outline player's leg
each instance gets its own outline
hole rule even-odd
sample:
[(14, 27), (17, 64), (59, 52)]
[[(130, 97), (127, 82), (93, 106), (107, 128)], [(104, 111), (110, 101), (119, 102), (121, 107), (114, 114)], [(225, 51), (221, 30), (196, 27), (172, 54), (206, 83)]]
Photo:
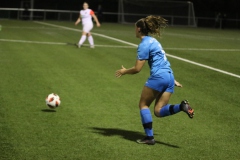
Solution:
[[(86, 39), (87, 32), (83, 31), (82, 34), (82, 35), (78, 43), (78, 48), (80, 48), (85, 41)], [(84, 27), (83, 26), (83, 28), (84, 28)]]
[(94, 24), (91, 23), (87, 24), (86, 28), (85, 29), (85, 30), (88, 34), (87, 33), (88, 39), (88, 41), (90, 45), (90, 48), (94, 48), (94, 42), (91, 32), (89, 32), (93, 29), (93, 25)]
[(145, 144), (149, 144), (151, 145), (155, 144), (153, 133), (152, 124), (152, 117), (151, 112), (149, 108), (151, 104), (157, 96), (159, 93), (159, 92), (152, 89), (146, 86), (144, 86), (142, 92), (141, 97), (139, 103), (140, 114), (142, 123), (146, 136), (144, 139), (140, 139), (136, 141), (139, 143)]
[(90, 32), (88, 34), (88, 39), (90, 46), (90, 48), (94, 48), (94, 41), (92, 36)]
[[(87, 24), (83, 24), (83, 30), (82, 35), (79, 41), (78, 45), (79, 49), (81, 46), (85, 41), (88, 35), (88, 39), (89, 41), (89, 37), (92, 37), (90, 33), (91, 29), (93, 28), (93, 24), (91, 23)], [(91, 46), (91, 43), (90, 44)]]
[(158, 95), (158, 97), (156, 98), (154, 110), (154, 114), (158, 117), (163, 117), (175, 114), (181, 111), (180, 108), (180, 104), (178, 104), (172, 105), (168, 104), (172, 93), (168, 92), (163, 92), (162, 94)]
[(173, 93), (174, 89), (174, 78), (173, 74), (170, 74), (169, 81), (170, 82), (166, 90), (166, 91), (161, 94), (159, 94), (157, 98), (156, 98), (154, 110), (154, 114), (158, 117), (164, 117), (172, 115), (181, 112), (179, 111), (183, 111), (187, 113), (190, 118), (193, 118), (194, 112), (194, 111), (190, 106), (187, 100), (182, 101), (180, 104), (173, 104), (175, 105), (168, 104), (170, 98), (172, 93)]
[(194, 112), (194, 111), (190, 106), (187, 100), (182, 101), (180, 104), (168, 104), (169, 98), (170, 100), (171, 93), (169, 92), (164, 92), (162, 95), (157, 97), (156, 100), (154, 110), (154, 114), (158, 117), (164, 117), (172, 115), (181, 112), (179, 111), (183, 111), (191, 118), (193, 118)]

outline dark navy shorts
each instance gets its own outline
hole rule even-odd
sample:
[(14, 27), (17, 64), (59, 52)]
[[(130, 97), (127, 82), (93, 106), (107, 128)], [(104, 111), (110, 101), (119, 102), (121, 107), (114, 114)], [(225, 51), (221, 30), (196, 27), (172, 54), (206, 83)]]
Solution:
[(152, 89), (156, 90), (160, 92), (168, 92), (173, 93), (174, 91), (175, 82), (174, 81), (174, 77), (173, 73), (169, 72), (163, 72), (165, 73), (160, 73), (162, 74), (158, 77), (152, 77), (152, 76), (148, 78), (147, 82), (145, 83), (145, 87), (146, 86)]

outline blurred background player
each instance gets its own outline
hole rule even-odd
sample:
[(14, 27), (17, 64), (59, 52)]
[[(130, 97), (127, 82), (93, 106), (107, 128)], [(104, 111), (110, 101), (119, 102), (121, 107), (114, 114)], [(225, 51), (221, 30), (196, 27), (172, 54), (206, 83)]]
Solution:
[(104, 23), (103, 22), (103, 10), (102, 5), (98, 5), (97, 13), (97, 17), (98, 19), (100, 24)]
[(98, 19), (94, 13), (94, 11), (90, 9), (88, 3), (84, 2), (83, 5), (83, 10), (80, 11), (80, 14), (78, 19), (76, 20), (75, 25), (79, 25), (77, 24), (82, 21), (83, 31), (82, 30), (82, 35), (77, 45), (79, 49), (81, 46), (85, 41), (87, 37), (90, 44), (90, 48), (94, 48), (94, 41), (92, 36), (90, 32), (91, 31), (93, 27), (93, 23), (92, 18), (93, 17), (96, 23), (97, 27), (100, 27), (100, 23), (99, 23)]
[(127, 69), (123, 67), (119, 70), (116, 71), (115, 76), (119, 78), (123, 75), (128, 74), (135, 74), (141, 71), (142, 68), (147, 60), (150, 68), (150, 76), (144, 86), (141, 95), (139, 106), (142, 123), (144, 129), (146, 134), (145, 138), (137, 140), (137, 143), (153, 145), (156, 143), (153, 136), (152, 121), (152, 117), (151, 112), (149, 108), (152, 102), (155, 100), (154, 111), (155, 116), (160, 117), (164, 117), (168, 116), (184, 111), (191, 118), (193, 119), (194, 111), (190, 106), (187, 100), (183, 100), (180, 104), (168, 104), (171, 96), (174, 91), (174, 86), (182, 87), (182, 85), (174, 79), (174, 75), (169, 62), (161, 45), (157, 40), (148, 34), (156, 35), (160, 35), (160, 29), (164, 28), (167, 24), (166, 20), (159, 16), (150, 16), (138, 20), (135, 24), (135, 29), (136, 37), (140, 38), (141, 42), (138, 47), (137, 52), (137, 58), (134, 67)]

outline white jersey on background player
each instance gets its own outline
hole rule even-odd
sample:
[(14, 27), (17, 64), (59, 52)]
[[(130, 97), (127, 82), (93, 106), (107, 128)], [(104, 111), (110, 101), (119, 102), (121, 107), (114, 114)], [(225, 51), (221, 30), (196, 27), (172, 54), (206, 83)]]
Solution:
[(83, 10), (80, 11), (80, 13), (79, 17), (75, 23), (75, 25), (76, 25), (82, 21), (83, 30), (82, 35), (77, 45), (78, 45), (79, 49), (84, 42), (85, 42), (86, 38), (87, 37), (88, 37), (88, 41), (89, 41), (91, 49), (92, 48), (94, 48), (94, 43), (93, 38), (90, 32), (92, 30), (93, 26), (92, 18), (94, 18), (94, 19), (96, 23), (97, 27), (100, 27), (100, 24), (96, 16), (93, 11), (94, 10), (89, 9), (88, 3), (84, 2), (83, 5)]

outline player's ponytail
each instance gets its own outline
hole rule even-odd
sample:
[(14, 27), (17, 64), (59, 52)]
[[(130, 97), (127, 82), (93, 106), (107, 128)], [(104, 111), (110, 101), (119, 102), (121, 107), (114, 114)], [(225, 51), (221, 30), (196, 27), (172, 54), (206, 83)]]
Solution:
[(145, 18), (143, 18), (139, 20), (136, 22), (136, 26), (140, 28), (140, 32), (144, 35), (148, 35), (150, 32), (150, 34), (160, 36), (161, 34), (161, 30), (167, 26), (167, 20), (163, 18), (160, 16), (154, 16), (150, 15)]

